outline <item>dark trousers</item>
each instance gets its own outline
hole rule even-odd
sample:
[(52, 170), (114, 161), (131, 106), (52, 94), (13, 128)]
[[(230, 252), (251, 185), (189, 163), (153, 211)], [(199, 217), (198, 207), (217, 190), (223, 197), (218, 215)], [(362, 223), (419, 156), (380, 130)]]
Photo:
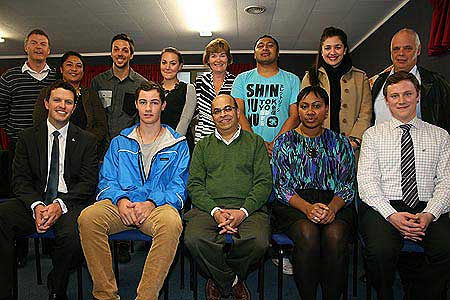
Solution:
[[(0, 294), (0, 299), (11, 297), (13, 286), (13, 269), (14, 247), (14, 240), (19, 236), (28, 235), (35, 232), (35, 222), (32, 216), (32, 212), (30, 208), (25, 206), (21, 201), (14, 199), (0, 203)], [(83, 207), (75, 207), (70, 209), (67, 213), (62, 215), (52, 227), (55, 233), (54, 245), (52, 255), (52, 260), (53, 268), (48, 276), (47, 282), (48, 290), (59, 295), (65, 295), (67, 286), (70, 269), (75, 267), (81, 262), (82, 254), (77, 225), (77, 219)]]
[[(407, 299), (441, 299), (446, 289), (446, 284), (450, 275), (450, 220), (447, 214), (442, 215), (439, 219), (431, 223), (427, 229), (423, 241), (419, 243), (425, 249), (425, 254), (422, 258), (414, 254), (407, 257), (400, 255), (404, 242), (403, 235), (375, 210), (362, 203), (359, 214), (359, 226), (365, 246), (364, 250), (368, 271), (367, 275), (377, 292), (378, 299), (394, 299), (393, 286), (398, 261), (407, 263), (398, 266)], [(397, 211), (407, 211), (411, 213), (417, 213), (422, 211), (427, 203), (420, 202), (413, 210), (400, 201), (390, 201)]]
[(256, 266), (259, 260), (265, 253), (269, 245), (270, 228), (268, 215), (263, 212), (254, 212), (239, 225), (239, 237), (235, 236), (233, 238), (234, 242), (231, 248), (227, 253), (222, 250), (225, 243), (225, 239), (224, 235), (220, 235), (217, 224), (212, 216), (208, 213), (195, 208), (187, 213), (185, 217), (187, 224), (185, 234), (185, 243), (193, 258), (200, 268), (200, 271), (209, 278), (213, 280), (223, 296), (230, 295), (236, 274), (240, 280), (245, 280), (251, 268)]

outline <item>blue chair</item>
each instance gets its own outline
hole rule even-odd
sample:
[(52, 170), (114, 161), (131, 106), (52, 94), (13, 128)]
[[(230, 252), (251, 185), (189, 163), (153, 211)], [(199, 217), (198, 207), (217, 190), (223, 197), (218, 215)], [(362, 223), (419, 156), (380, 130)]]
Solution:
[(271, 244), (273, 248), (277, 251), (278, 265), (277, 277), (278, 279), (277, 299), (282, 300), (283, 288), (283, 259), (287, 251), (293, 249), (294, 245), (293, 241), (285, 234), (280, 233), (278, 234), (272, 234), (271, 239)]
[[(16, 239), (34, 239), (34, 247), (35, 253), (37, 284), (42, 286), (42, 273), (40, 255), (39, 247), (40, 243), (40, 239), (55, 239), (55, 234), (52, 228), (44, 233), (34, 233), (29, 235), (17, 237)], [(80, 265), (76, 268), (77, 274), (77, 281), (78, 285), (77, 288), (78, 300), (83, 300), (83, 293), (82, 266)], [(17, 264), (17, 250), (15, 247), (14, 268), (14, 282), (13, 295), (14, 299), (18, 299), (18, 287)]]
[[(118, 251), (118, 241), (141, 241), (149, 243), (153, 242), (152, 241), (152, 237), (143, 233), (137, 229), (128, 230), (109, 235), (109, 240), (113, 242), (113, 253), (114, 269), (116, 280), (119, 283), (119, 272)], [(165, 280), (163, 288), (164, 294), (164, 300), (168, 300), (168, 290), (169, 292), (168, 280), (169, 274)]]

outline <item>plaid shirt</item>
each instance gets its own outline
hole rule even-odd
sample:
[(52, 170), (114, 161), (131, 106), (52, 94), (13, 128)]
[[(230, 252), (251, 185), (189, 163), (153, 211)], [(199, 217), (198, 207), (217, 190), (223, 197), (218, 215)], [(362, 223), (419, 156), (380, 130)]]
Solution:
[[(385, 218), (396, 212), (389, 201), (394, 200), (402, 200), (401, 177), (401, 140), (402, 130), (398, 127), (404, 123), (396, 119), (369, 128), (363, 136), (357, 176), (360, 197), (366, 203), (375, 209)], [(415, 118), (408, 123), (413, 125), (410, 131), (414, 146), (417, 186), (420, 201), (428, 202), (423, 212), (430, 212), (437, 219), (444, 213), (450, 211), (450, 136), (445, 130)]]

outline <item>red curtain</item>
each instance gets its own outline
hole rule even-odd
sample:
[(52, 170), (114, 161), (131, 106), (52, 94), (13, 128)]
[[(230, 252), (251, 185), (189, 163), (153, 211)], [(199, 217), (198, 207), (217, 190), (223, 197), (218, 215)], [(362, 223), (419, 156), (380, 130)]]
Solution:
[(7, 136), (3, 128), (0, 128), (0, 150), (7, 150), (8, 148), (9, 141)]
[(235, 75), (237, 75), (241, 73), (249, 70), (255, 68), (255, 64), (253, 63), (237, 63), (239, 64), (234, 63), (227, 67), (229, 72)]
[(429, 0), (433, 7), (432, 21), (431, 23), (430, 38), (428, 48), (428, 55), (431, 56), (439, 55), (444, 53), (450, 49), (450, 0)]

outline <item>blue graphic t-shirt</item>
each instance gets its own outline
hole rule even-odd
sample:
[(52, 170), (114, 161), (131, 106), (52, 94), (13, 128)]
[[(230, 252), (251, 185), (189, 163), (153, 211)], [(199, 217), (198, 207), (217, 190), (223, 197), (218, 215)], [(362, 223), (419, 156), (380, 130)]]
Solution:
[(289, 108), (291, 104), (296, 103), (299, 92), (300, 84), (299, 78), (294, 74), (280, 69), (278, 73), (270, 78), (266, 78), (259, 75), (256, 68), (255, 69), (239, 74), (236, 78), (233, 85), (231, 93), (233, 97), (244, 100), (246, 116), (254, 132), (259, 135), (267, 142), (272, 142), (280, 131), (283, 125), (289, 116)]

